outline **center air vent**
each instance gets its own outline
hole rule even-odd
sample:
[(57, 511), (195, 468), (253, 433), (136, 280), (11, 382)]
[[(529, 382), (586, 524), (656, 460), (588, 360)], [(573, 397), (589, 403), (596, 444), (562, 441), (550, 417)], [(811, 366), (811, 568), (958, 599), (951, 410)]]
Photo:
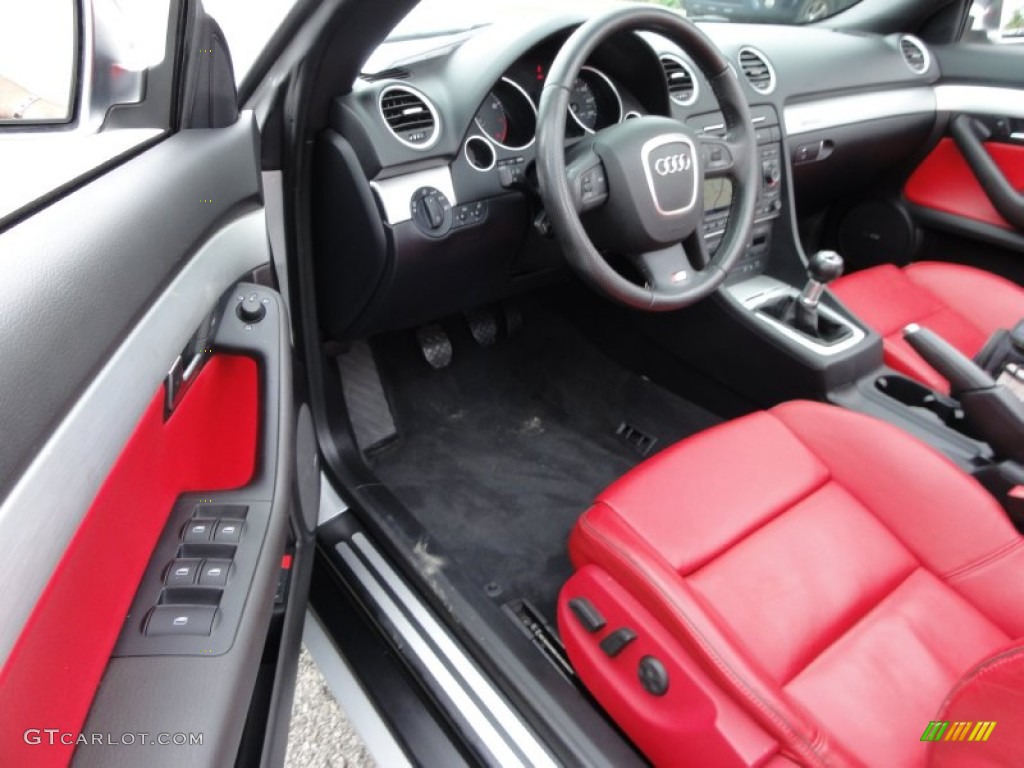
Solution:
[(392, 132), (403, 144), (418, 149), (428, 148), (436, 142), (440, 132), (438, 115), (433, 105), (418, 91), (404, 85), (387, 87), (381, 92), (379, 104), (382, 117)]
[(698, 92), (698, 84), (691, 68), (678, 57), (670, 55), (663, 55), (660, 60), (666, 77), (670, 97), (673, 102), (682, 106), (692, 105), (696, 100)]
[(926, 48), (920, 40), (911, 36), (902, 36), (899, 42), (901, 54), (908, 67), (916, 74), (924, 74), (929, 69), (930, 63), (930, 57)]
[(770, 63), (763, 53), (753, 48), (745, 47), (739, 50), (739, 62), (741, 71), (752, 88), (761, 93), (766, 94), (770, 93), (776, 88), (776, 75)]

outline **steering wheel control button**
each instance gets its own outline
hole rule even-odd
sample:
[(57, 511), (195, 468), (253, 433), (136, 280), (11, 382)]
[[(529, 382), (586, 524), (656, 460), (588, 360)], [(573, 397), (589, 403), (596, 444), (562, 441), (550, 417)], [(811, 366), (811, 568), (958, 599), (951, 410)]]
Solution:
[(211, 539), (216, 523), (214, 519), (200, 518), (195, 518), (187, 523), (183, 531), (183, 541), (186, 543), (202, 543), (207, 542)]
[(669, 675), (662, 662), (656, 658), (648, 655), (642, 658), (638, 667), (638, 677), (643, 688), (651, 695), (659, 697), (665, 695), (669, 687)]
[(168, 586), (186, 586), (191, 585), (195, 582), (197, 573), (200, 567), (201, 561), (197, 559), (175, 559), (169, 565), (165, 574), (164, 583)]
[(216, 613), (216, 608), (212, 606), (158, 606), (152, 610), (146, 623), (145, 634), (151, 636), (182, 635), (192, 635), (207, 636), (211, 634)]
[(232, 544), (237, 543), (240, 539), (242, 532), (244, 521), (238, 519), (224, 518), (218, 522), (213, 538), (214, 543), (223, 543)]
[(589, 600), (585, 598), (573, 598), (568, 602), (569, 607), (579, 622), (588, 633), (592, 634), (598, 632), (606, 626), (606, 620)]
[(254, 324), (260, 322), (266, 314), (266, 308), (258, 294), (254, 293), (250, 293), (244, 297), (238, 304), (236, 312), (239, 318), (246, 324)]
[(434, 187), (423, 187), (414, 192), (410, 202), (412, 219), (421, 232), (431, 237), (444, 237), (453, 227), (453, 211), (452, 204), (444, 193)]
[(628, 627), (624, 627), (614, 631), (606, 637), (599, 643), (602, 650), (608, 657), (613, 658), (619, 655), (627, 645), (637, 639), (637, 635), (635, 631)]
[(225, 559), (209, 559), (204, 562), (199, 572), (199, 579), (198, 583), (202, 586), (222, 587), (226, 585), (229, 573), (231, 562)]

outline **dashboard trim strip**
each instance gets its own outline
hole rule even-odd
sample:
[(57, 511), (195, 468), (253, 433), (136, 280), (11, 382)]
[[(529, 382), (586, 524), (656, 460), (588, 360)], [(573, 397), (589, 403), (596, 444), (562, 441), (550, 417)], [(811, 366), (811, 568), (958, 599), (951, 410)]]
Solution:
[(1020, 97), (1019, 89), (989, 86), (969, 85), (941, 85), (934, 88), (938, 110), (944, 112), (983, 114), (1024, 119), (1024, 101)]
[(376, 194), (383, 208), (388, 224), (395, 225), (413, 219), (410, 202), (414, 193), (422, 187), (432, 187), (443, 193), (454, 207), (457, 203), (450, 166), (441, 166), (381, 180), (370, 181), (370, 185)]
[(830, 98), (786, 106), (784, 110), (784, 119), (787, 135), (792, 136), (867, 121), (891, 117), (936, 113), (937, 94), (931, 87), (914, 87), (880, 92), (864, 93)]

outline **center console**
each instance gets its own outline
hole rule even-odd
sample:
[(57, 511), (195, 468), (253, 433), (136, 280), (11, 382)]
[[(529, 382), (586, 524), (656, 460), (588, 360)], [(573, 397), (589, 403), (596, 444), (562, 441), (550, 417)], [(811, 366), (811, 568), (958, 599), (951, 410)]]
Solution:
[[(751, 246), (731, 273), (730, 282), (737, 282), (764, 271), (771, 244), (773, 228), (783, 209), (782, 196), (783, 187), (781, 129), (776, 111), (771, 105), (753, 106), (751, 113), (756, 135), (761, 173)], [(727, 177), (705, 180), (703, 233), (709, 254), (714, 254), (721, 242), (727, 227), (733, 195), (733, 184)], [(691, 118), (687, 123), (702, 135), (725, 136), (724, 118), (721, 113), (711, 113)]]

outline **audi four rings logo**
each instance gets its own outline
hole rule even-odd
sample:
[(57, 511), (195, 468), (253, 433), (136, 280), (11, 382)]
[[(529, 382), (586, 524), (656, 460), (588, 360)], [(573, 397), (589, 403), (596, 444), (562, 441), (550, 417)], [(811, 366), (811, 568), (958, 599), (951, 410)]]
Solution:
[(681, 153), (659, 158), (654, 164), (654, 170), (660, 176), (665, 176), (686, 171), (692, 167), (692, 160), (688, 153)]

